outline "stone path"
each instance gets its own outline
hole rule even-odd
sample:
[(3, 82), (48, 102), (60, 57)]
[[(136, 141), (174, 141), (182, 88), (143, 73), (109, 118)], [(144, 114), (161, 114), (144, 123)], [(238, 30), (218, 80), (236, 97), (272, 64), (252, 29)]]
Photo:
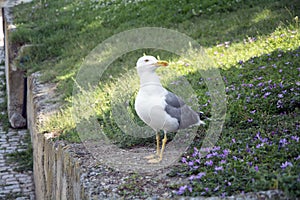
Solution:
[(20, 152), (26, 150), (27, 144), (23, 142), (25, 134), (28, 134), (26, 130), (16, 130), (10, 129), (7, 133), (0, 128), (0, 199), (6, 200), (10, 199), (23, 200), (31, 200), (35, 199), (34, 196), (34, 188), (32, 178), (32, 171), (28, 171), (18, 172), (17, 167), (18, 169), (18, 163), (14, 161), (10, 161), (11, 156), (8, 155), (17, 151)]
[[(3, 125), (6, 122), (1, 121), (0, 124), (0, 200), (34, 200), (35, 198), (32, 171), (21, 171), (17, 170), (19, 166), (17, 162), (13, 158), (10, 154), (18, 152), (27, 151), (28, 145), (24, 140), (26, 135), (28, 134), (26, 129), (12, 129), (4, 130)], [(4, 58), (3, 35), (2, 26), (1, 24), (2, 20), (0, 15), (0, 107), (3, 110), (0, 110), (1, 114), (6, 115), (6, 110), (2, 108), (6, 107), (2, 105), (5, 104), (5, 92), (2, 86), (5, 85), (5, 75)]]
[(33, 0), (0, 0), (0, 7), (12, 7), (16, 5), (24, 3), (30, 2)]

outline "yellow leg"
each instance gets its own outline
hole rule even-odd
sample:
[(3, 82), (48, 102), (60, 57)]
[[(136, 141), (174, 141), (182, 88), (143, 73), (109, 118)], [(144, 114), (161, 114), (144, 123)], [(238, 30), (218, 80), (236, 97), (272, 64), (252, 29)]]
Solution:
[(160, 154), (160, 160), (162, 160), (162, 158), (165, 147), (167, 140), (167, 133), (165, 130), (164, 135), (164, 137), (162, 141), (162, 148)]
[(156, 159), (152, 159), (147, 162), (152, 163), (158, 163), (162, 160), (163, 154), (167, 140), (167, 133), (165, 130), (164, 135), (164, 137), (162, 141), (162, 146), (159, 156), (160, 157)]
[(156, 153), (158, 157), (160, 154), (160, 136), (159, 132), (156, 133), (157, 146), (157, 150)]
[(160, 136), (159, 132), (156, 132), (156, 142), (157, 148), (156, 155), (151, 155), (144, 157), (147, 159), (154, 159), (155, 157), (159, 157), (160, 155)]

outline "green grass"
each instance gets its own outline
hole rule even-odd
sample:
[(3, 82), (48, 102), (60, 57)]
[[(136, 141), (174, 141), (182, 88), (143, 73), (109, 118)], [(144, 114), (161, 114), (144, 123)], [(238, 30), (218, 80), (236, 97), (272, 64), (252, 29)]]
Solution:
[[(75, 111), (71, 104), (73, 99), (78, 99), (82, 103), (75, 109), (84, 111), (80, 122), (88, 123), (92, 115), (87, 108), (91, 107), (101, 127), (109, 138), (123, 148), (131, 148), (140, 145), (151, 145), (155, 138), (140, 139), (124, 134), (117, 125), (112, 110), (112, 101), (119, 105), (126, 98), (131, 119), (138, 124), (143, 124), (137, 117), (133, 108), (138, 83), (135, 74), (132, 70), (136, 61), (143, 53), (157, 55), (172, 62), (170, 67), (158, 71), (165, 76), (171, 73), (178, 79), (183, 75), (196, 92), (200, 108), (206, 115), (211, 116), (210, 98), (205, 82), (196, 67), (194, 61), (155, 49), (143, 49), (126, 54), (115, 60), (105, 72), (99, 87), (86, 91), (82, 95), (71, 97), (75, 77), (86, 55), (101, 42), (114, 34), (130, 29), (147, 26), (163, 27), (177, 30), (193, 38), (203, 46), (206, 52), (215, 62), (224, 81), (227, 98), (227, 107), (226, 120), (216, 148), (209, 151), (207, 156), (199, 160), (198, 154), (204, 134), (199, 132), (189, 151), (183, 157), (182, 166), (173, 170), (170, 176), (182, 176), (189, 180), (188, 185), (171, 185), (169, 189), (174, 189), (178, 195), (205, 196), (225, 196), (244, 192), (277, 189), (283, 190), (287, 196), (300, 197), (299, 178), (299, 139), (300, 134), (299, 113), (299, 91), (300, 41), (298, 20), (300, 5), (298, 1), (271, 0), (241, 1), (232, 0), (214, 1), (161, 1), (157, 0), (128, 3), (124, 1), (66, 1), (52, 0), (51, 2), (35, 1), (28, 5), (15, 7), (15, 21), (18, 28), (11, 38), (11, 42), (17, 46), (24, 44), (36, 45), (27, 49), (20, 58), (19, 67), (26, 69), (29, 74), (40, 69), (44, 73), (43, 80), (57, 82), (59, 86), (59, 93), (64, 94), (62, 100), (66, 105), (41, 128), (41, 132), (56, 132), (60, 139), (76, 142), (80, 142), (72, 116)], [(164, 81), (165, 86), (176, 80), (167, 77)], [(89, 139), (97, 139), (96, 135), (88, 135)], [(205, 174), (199, 179), (194, 177), (200, 173)]]
[[(297, 1), (237, 1), (233, 0), (215, 1), (183, 1), (175, 3), (171, 0), (159, 1), (144, 1), (136, 3), (126, 3), (126, 1), (58, 1), (35, 1), (31, 4), (18, 6), (15, 10), (15, 22), (18, 28), (10, 39), (17, 46), (28, 44), (36, 45), (24, 52), (22, 61), (18, 66), (27, 69), (28, 73), (39, 70), (44, 70), (44, 80), (50, 80), (58, 82), (61, 93), (67, 97), (71, 95), (73, 84), (72, 80), (86, 55), (101, 42), (112, 35), (133, 28), (154, 26), (175, 29), (192, 37), (202, 45), (208, 47), (225, 41), (240, 42), (247, 36), (266, 35), (272, 33), (280, 25), (295, 16)], [(112, 75), (117, 75), (115, 70)]]

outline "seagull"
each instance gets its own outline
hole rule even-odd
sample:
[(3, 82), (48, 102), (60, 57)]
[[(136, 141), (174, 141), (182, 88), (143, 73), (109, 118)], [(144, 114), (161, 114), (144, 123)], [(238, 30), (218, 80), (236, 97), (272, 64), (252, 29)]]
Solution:
[[(138, 116), (143, 121), (155, 131), (156, 135), (156, 140), (157, 150), (155, 155), (145, 157), (148, 161), (148, 163), (158, 163), (162, 160), (163, 154), (167, 140), (167, 132), (174, 132), (178, 130), (187, 128), (191, 126), (205, 124), (200, 118), (199, 114), (186, 105), (182, 99), (173, 93), (163, 87), (158, 76), (155, 72), (158, 67), (164, 67), (168, 66), (168, 62), (159, 60), (152, 56), (147, 55), (138, 59), (136, 66), (140, 81), (140, 87), (135, 100), (135, 109)], [(164, 130), (164, 136), (161, 149), (160, 148), (160, 136), (159, 131)]]

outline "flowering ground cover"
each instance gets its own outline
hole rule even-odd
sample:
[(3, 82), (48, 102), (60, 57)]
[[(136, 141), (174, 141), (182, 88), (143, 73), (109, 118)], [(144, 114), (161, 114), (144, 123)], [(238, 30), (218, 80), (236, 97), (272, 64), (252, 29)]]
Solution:
[[(278, 30), (269, 37), (253, 42), (252, 46), (260, 45), (266, 41), (281, 43), (277, 48), (270, 52), (266, 52), (260, 55), (248, 55), (248, 59), (237, 60), (228, 70), (224, 64), (224, 54), (232, 48), (223, 44), (212, 49), (213, 56), (224, 69), (220, 71), (225, 84), (228, 103), (226, 121), (221, 135), (215, 147), (208, 149), (204, 152), (200, 152), (202, 141), (200, 136), (188, 153), (182, 157), (181, 162), (187, 167), (182, 171), (175, 171), (169, 175), (183, 176), (189, 180), (189, 184), (174, 187), (180, 187), (176, 191), (177, 195), (206, 196), (224, 196), (252, 191), (279, 189), (292, 197), (299, 196), (300, 174), (299, 162), (300, 118), (299, 114), (300, 98), (300, 71), (299, 67), (300, 63), (299, 57), (300, 53), (298, 34), (295, 30)], [(210, 99), (202, 98), (202, 110), (209, 116)], [(204, 90), (200, 96), (210, 95)], [(198, 84), (205, 84), (201, 78)], [(194, 73), (191, 78), (196, 77)], [(294, 46), (293, 42), (298, 43)]]
[[(187, 180), (188, 184), (169, 185), (176, 195), (201, 196), (226, 196), (253, 191), (279, 189), (292, 198), (300, 196), (300, 147), (299, 143), (300, 131), (300, 60), (299, 9), (300, 5), (298, 1), (202, 1), (140, 1), (64, 1), (54, 0), (50, 2), (38, 1), (29, 6), (24, 5), (17, 9), (16, 20), (19, 28), (11, 40), (18, 45), (26, 43), (39, 44), (27, 52), (19, 66), (31, 72), (41, 70), (45, 73), (44, 80), (51, 80), (57, 82), (65, 104), (61, 111), (51, 119), (45, 127), (41, 127), (42, 132), (56, 131), (62, 139), (74, 142), (80, 142), (72, 117), (73, 108), (70, 104), (73, 81), (83, 59), (97, 44), (113, 34), (129, 29), (146, 26), (157, 26), (175, 29), (196, 39), (203, 47), (207, 54), (214, 60), (224, 82), (227, 101), (226, 120), (216, 146), (201, 153), (202, 142), (205, 135), (200, 129), (196, 138), (190, 148), (180, 159), (181, 167), (174, 168), (168, 175), (180, 177)], [(148, 49), (129, 53), (116, 60), (106, 73), (106, 77), (96, 90), (85, 96), (87, 100), (96, 104), (97, 117), (109, 137), (125, 148), (132, 148), (137, 145), (153, 143), (153, 138), (143, 140), (124, 135), (115, 123), (112, 113), (111, 102), (115, 98), (111, 94), (120, 84), (130, 87), (137, 82), (131, 81), (132, 76), (120, 75), (132, 69), (137, 57), (144, 53), (158, 55), (162, 58), (170, 60), (170, 68), (161, 70), (172, 70), (188, 79), (197, 95), (201, 110), (206, 116), (211, 116), (210, 94), (201, 73), (193, 67), (193, 62), (162, 51)], [(128, 103), (133, 109), (134, 95)], [(133, 117), (139, 122), (133, 111)], [(120, 70), (120, 62), (124, 68)]]

